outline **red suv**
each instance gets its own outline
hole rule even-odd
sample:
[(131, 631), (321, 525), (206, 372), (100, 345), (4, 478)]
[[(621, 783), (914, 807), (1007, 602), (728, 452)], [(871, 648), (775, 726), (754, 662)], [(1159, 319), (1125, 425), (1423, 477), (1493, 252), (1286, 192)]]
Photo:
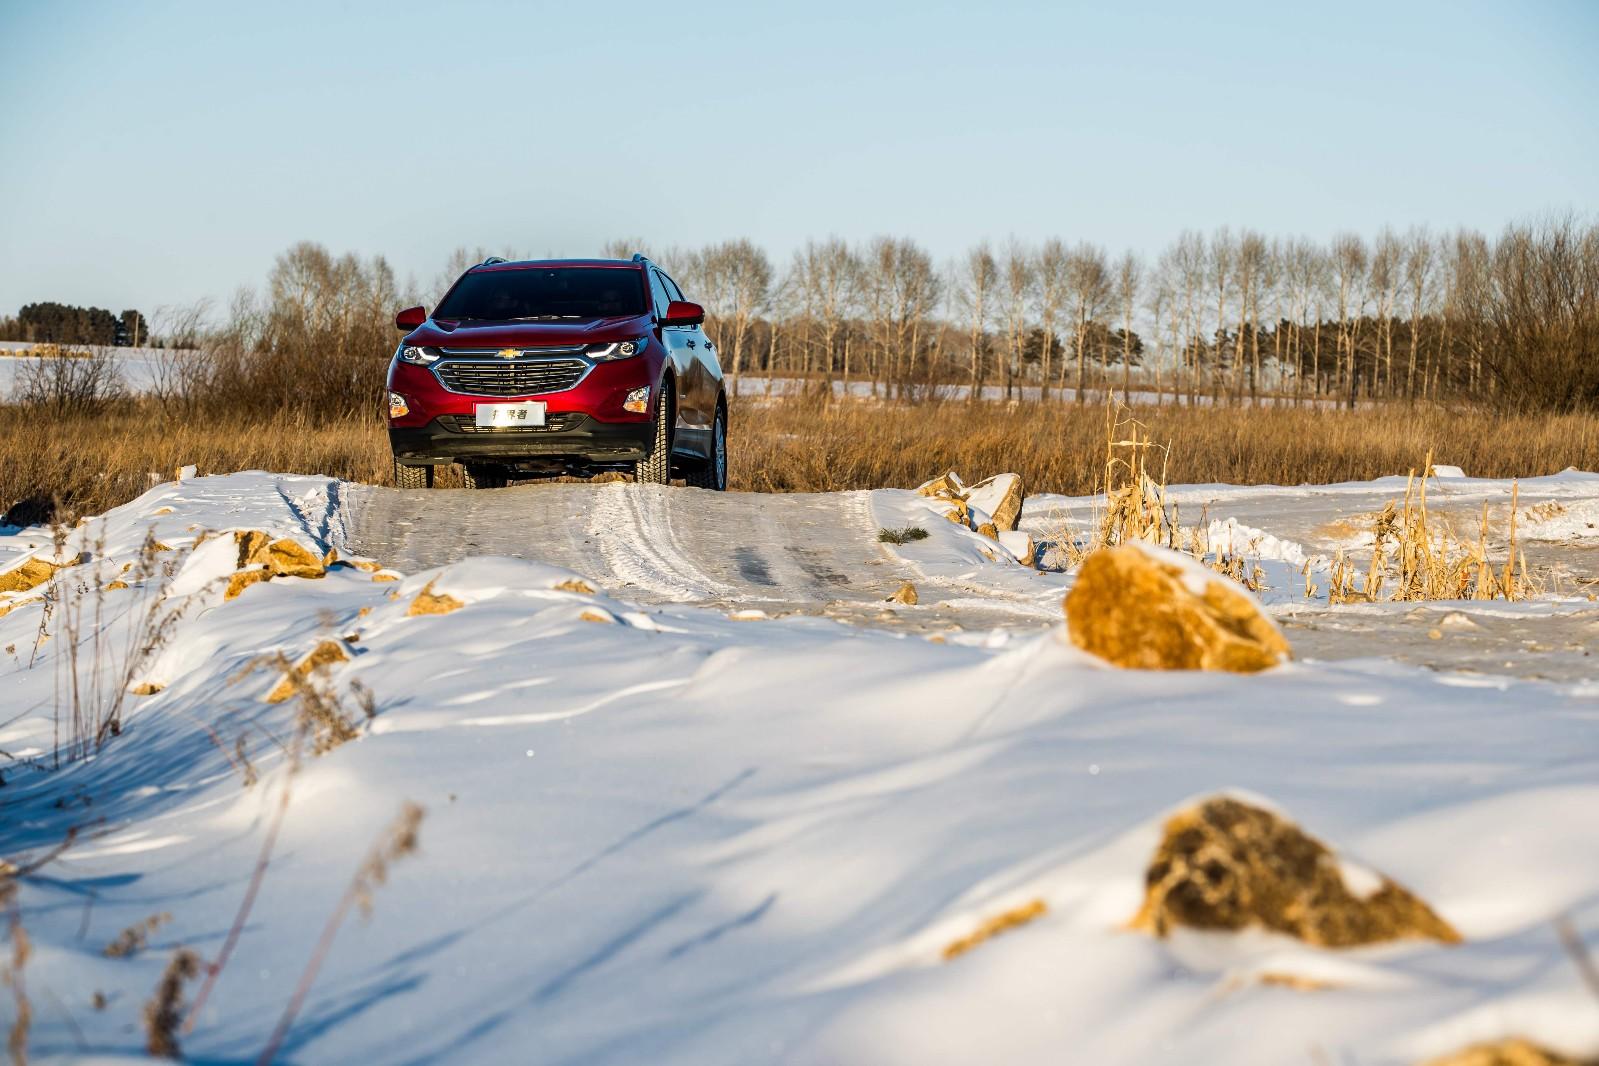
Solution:
[(586, 476), (605, 470), (631, 471), (639, 482), (666, 483), (675, 475), (698, 487), (725, 490), (727, 408), (722, 373), (714, 346), (703, 332), (704, 308), (686, 300), (673, 280), (642, 255), (629, 260), (486, 261), (461, 275), (430, 315), (421, 306), (399, 312), (395, 325), (407, 332), (388, 369), (389, 429), (396, 484), (404, 488), (432, 487), (435, 466), (462, 463), (469, 488), (500, 487), (513, 477)]

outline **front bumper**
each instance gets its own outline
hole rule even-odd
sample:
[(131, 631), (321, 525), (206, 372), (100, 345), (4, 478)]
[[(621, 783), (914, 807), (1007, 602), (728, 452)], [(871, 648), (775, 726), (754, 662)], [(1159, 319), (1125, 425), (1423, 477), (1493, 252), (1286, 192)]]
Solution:
[(607, 423), (583, 414), (551, 415), (552, 426), (537, 428), (463, 430), (469, 422), (448, 416), (435, 419), (420, 427), (389, 427), (389, 437), (395, 458), (412, 465), (435, 465), (452, 463), (491, 462), (512, 465), (523, 463), (538, 465), (573, 461), (593, 465), (629, 463), (647, 457), (653, 446), (654, 423)]

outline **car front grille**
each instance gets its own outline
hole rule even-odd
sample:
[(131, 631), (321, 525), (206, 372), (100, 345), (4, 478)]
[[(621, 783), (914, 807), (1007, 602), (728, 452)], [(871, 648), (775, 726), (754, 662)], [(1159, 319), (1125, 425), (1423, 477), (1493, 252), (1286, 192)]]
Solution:
[(546, 415), (546, 425), (539, 426), (478, 427), (475, 415), (442, 415), (437, 419), (441, 426), (448, 431), (465, 434), (537, 433), (557, 433), (569, 431), (580, 425), (585, 417), (582, 413), (554, 413)]
[(589, 364), (581, 359), (508, 360), (495, 362), (451, 360), (438, 362), (434, 369), (441, 383), (452, 392), (473, 395), (505, 397), (534, 395), (563, 391), (577, 384), (589, 368)]

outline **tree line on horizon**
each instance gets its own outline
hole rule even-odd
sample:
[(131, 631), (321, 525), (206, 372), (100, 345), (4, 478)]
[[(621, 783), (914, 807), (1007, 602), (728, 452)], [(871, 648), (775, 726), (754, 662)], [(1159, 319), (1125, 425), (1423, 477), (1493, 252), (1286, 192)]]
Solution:
[[(856, 245), (836, 238), (805, 243), (781, 269), (758, 247), (744, 239), (650, 254), (690, 293), (702, 293), (729, 371), (869, 382), (872, 393), (890, 398), (925, 395), (941, 386), (994, 387), (1005, 397), (1073, 392), (1077, 401), (1116, 390), (1240, 402), (1271, 396), (1310, 400), (1480, 401), (1503, 407), (1566, 410), (1599, 408), (1599, 226), (1568, 215), (1508, 226), (1496, 239), (1465, 228), (1448, 234), (1384, 229), (1372, 240), (1346, 233), (1324, 243), (1304, 238), (1271, 238), (1249, 229), (1183, 233), (1153, 260), (1080, 241), (981, 243), (942, 267), (914, 240), (882, 236)], [(636, 242), (614, 242), (606, 251), (630, 255)]]
[(63, 345), (138, 347), (152, 343), (150, 324), (138, 310), (123, 310), (120, 315), (99, 307), (81, 307), (52, 302), (25, 304), (14, 317), (0, 317), (0, 341)]
[[(1346, 403), (1370, 400), (1481, 404), (1510, 410), (1599, 410), (1599, 225), (1567, 215), (1510, 226), (1495, 238), (1471, 230), (1343, 235), (1324, 242), (1226, 229), (1184, 233), (1152, 259), (1058, 239), (977, 246), (944, 265), (912, 238), (812, 239), (781, 264), (748, 239), (727, 240), (695, 248), (653, 249), (638, 241), (612, 242), (604, 255), (648, 254), (708, 309), (708, 325), (730, 376), (802, 379), (827, 396), (839, 381), (889, 401), (981, 395), (1086, 401), (1118, 391), (1134, 400), (1152, 392), (1169, 401)], [(169, 333), (199, 355), (159, 360), (154, 391), (164, 405), (233, 404), (315, 418), (351, 416), (375, 410), (383, 362), (394, 350), (393, 313), (411, 302), (432, 307), (463, 270), (487, 257), (484, 249), (457, 249), (431, 284), (400, 283), (382, 256), (335, 255), (319, 244), (301, 241), (276, 258), (263, 292), (241, 289), (219, 317), (200, 306), (170, 315)]]

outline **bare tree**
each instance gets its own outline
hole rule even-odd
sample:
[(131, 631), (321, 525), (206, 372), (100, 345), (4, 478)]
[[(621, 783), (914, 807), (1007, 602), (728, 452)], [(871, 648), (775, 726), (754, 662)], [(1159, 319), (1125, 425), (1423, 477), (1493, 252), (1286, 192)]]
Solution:
[[(1410, 298), (1408, 361), (1406, 370), (1405, 397), (1413, 402), (1416, 395), (1416, 375), (1418, 363), (1418, 347), (1420, 342), (1424, 312), (1431, 293), (1435, 248), (1431, 235), (1423, 228), (1413, 228), (1406, 236), (1404, 246), (1404, 286)], [(1423, 384), (1428, 373), (1423, 366)]]
[(1119, 262), (1116, 278), (1116, 298), (1121, 310), (1122, 324), (1122, 381), (1123, 403), (1130, 403), (1130, 370), (1133, 360), (1133, 319), (1142, 280), (1143, 270), (1141, 262), (1133, 252), (1126, 252)]
[(1005, 399), (1012, 399), (1015, 380), (1021, 370), (1033, 297), (1037, 279), (1033, 253), (1013, 239), (1005, 249), (1003, 265), (1004, 301), (1002, 310), (1006, 344), (1006, 360), (1004, 370)]
[(957, 279), (958, 300), (968, 316), (968, 345), (970, 364), (970, 393), (967, 400), (974, 402), (979, 398), (986, 369), (987, 322), (998, 273), (997, 264), (986, 242), (969, 251)]
[(718, 335), (730, 335), (731, 355), (728, 371), (735, 388), (738, 375), (742, 372), (744, 351), (755, 319), (767, 306), (770, 299), (773, 279), (773, 268), (765, 252), (745, 238), (721, 243), (704, 250), (696, 259), (698, 276), (695, 291), (702, 293), (708, 308), (714, 311), (719, 325)]
[(862, 292), (872, 330), (874, 393), (879, 379), (885, 378), (889, 394), (902, 394), (906, 386), (918, 376), (918, 366), (926, 323), (941, 295), (942, 284), (930, 256), (913, 241), (880, 236), (872, 241), (862, 262)]
[(1070, 288), (1069, 254), (1060, 239), (1051, 238), (1044, 242), (1037, 259), (1040, 325), (1043, 334), (1042, 341), (1040, 376), (1041, 400), (1047, 400), (1052, 379), (1052, 360), (1056, 338), (1056, 321), (1065, 306)]
[(1207, 268), (1216, 303), (1216, 324), (1212, 342), (1212, 349), (1215, 361), (1215, 373), (1219, 375), (1221, 371), (1221, 357), (1227, 329), (1227, 303), (1230, 283), (1233, 279), (1236, 244), (1228, 228), (1224, 226), (1213, 234), (1207, 248)]
[(820, 372), (829, 396), (841, 342), (845, 336), (848, 313), (860, 272), (855, 255), (842, 239), (830, 238), (822, 242), (810, 241), (795, 254), (791, 276), (809, 312), (808, 318), (816, 323), (820, 333), (819, 348), (807, 349), (806, 370), (814, 368)]
[(1368, 254), (1364, 241), (1356, 234), (1341, 234), (1333, 239), (1332, 264), (1336, 282), (1338, 322), (1338, 351), (1344, 361), (1349, 407), (1354, 407), (1358, 388), (1358, 373), (1355, 331), (1364, 309)]
[(1073, 339), (1076, 361), (1076, 401), (1080, 404), (1086, 401), (1086, 357), (1090, 331), (1111, 296), (1112, 284), (1104, 251), (1096, 246), (1082, 242), (1069, 252), (1067, 269), (1073, 317)]
[(1378, 235), (1372, 250), (1369, 274), (1369, 288), (1375, 303), (1378, 333), (1373, 358), (1373, 390), (1378, 390), (1377, 368), (1379, 357), (1381, 368), (1381, 389), (1390, 395), (1393, 388), (1393, 327), (1396, 307), (1402, 282), (1403, 250), (1399, 240), (1391, 229), (1385, 228)]

